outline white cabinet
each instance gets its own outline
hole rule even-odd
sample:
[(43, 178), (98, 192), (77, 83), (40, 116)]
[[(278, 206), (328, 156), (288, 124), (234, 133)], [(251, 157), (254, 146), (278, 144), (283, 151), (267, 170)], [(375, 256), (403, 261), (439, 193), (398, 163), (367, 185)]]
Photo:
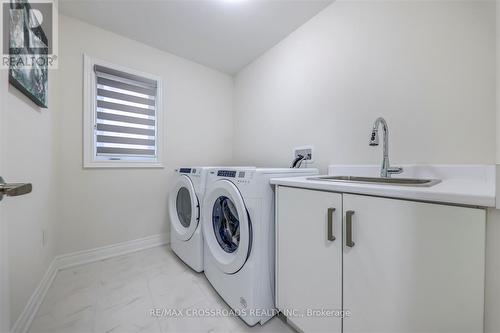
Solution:
[[(342, 276), (342, 198), (340, 194), (284, 187), (280, 187), (277, 196), (277, 262), (276, 270), (277, 288), (276, 296), (277, 306), (289, 319), (292, 323), (305, 332), (341, 332), (341, 319), (337, 317), (317, 317), (307, 313), (307, 310), (319, 310), (324, 309), (341, 310), (342, 306), (341, 284)], [(328, 227), (331, 220), (331, 228)]]
[[(277, 307), (283, 311), (290, 309), (343, 309), (350, 312), (350, 316), (341, 320), (333, 318), (288, 316), (292, 323), (305, 332), (386, 333), (429, 332), (483, 332), (485, 226), (485, 210), (357, 195), (333, 193), (279, 186), (277, 192)], [(337, 208), (334, 215), (335, 242), (326, 241), (327, 211), (329, 207)], [(341, 217), (338, 207), (343, 207)]]
[(343, 320), (343, 333), (368, 332), (400, 333), (405, 332), (435, 332), (464, 333), (483, 332), (485, 225), (485, 210), (355, 195), (343, 194), (344, 215), (352, 210), (352, 238), (355, 246), (343, 248), (343, 307), (351, 311), (351, 316)]

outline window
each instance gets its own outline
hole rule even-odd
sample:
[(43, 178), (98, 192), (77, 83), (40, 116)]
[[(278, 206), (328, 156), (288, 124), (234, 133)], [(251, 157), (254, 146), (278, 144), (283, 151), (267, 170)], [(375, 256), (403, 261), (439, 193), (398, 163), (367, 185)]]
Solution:
[(84, 56), (84, 167), (162, 167), (161, 154), (162, 140), (161, 131), (162, 119), (161, 94), (161, 79), (153, 75), (142, 73)]

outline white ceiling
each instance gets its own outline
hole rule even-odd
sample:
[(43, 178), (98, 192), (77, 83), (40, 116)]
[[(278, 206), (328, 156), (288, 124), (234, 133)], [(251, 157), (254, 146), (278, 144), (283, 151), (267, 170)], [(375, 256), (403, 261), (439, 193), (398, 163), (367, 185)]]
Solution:
[(170, 0), (159, 1), (129, 0), (124, 1), (110, 0), (59, 0), (60, 9), (63, 14), (74, 17), (119, 34), (230, 74), (234, 74), (281, 40), (332, 2), (333, 0)]

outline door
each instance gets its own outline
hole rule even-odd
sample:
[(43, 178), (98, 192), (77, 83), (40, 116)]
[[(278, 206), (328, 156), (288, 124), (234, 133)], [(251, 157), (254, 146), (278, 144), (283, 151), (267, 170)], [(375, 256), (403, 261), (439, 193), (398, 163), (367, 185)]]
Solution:
[[(11, 183), (5, 184), (2, 176), (4, 176), (4, 144), (11, 143), (4, 139), (3, 135), (6, 124), (3, 118), (6, 109), (6, 105), (8, 81), (8, 71), (0, 71), (0, 332), (9, 332), (11, 324), (10, 321), (10, 295), (9, 274), (8, 251), (8, 233), (7, 222), (4, 217), (3, 204), (5, 200), (15, 200), (7, 197), (23, 195), (31, 192), (31, 184), (13, 184)], [(7, 181), (10, 179), (4, 179)]]
[(362, 333), (450, 332), (483, 332), (485, 236), (485, 210), (354, 195), (343, 195), (343, 202), (345, 235), (343, 265), (343, 307), (352, 314), (343, 320), (343, 333)]
[[(8, 332), (10, 328), (10, 314), (9, 310), (10, 306), (10, 300), (8, 280), (7, 242), (8, 244), (7, 231), (7, 225), (3, 217), (2, 204), (0, 201), (0, 332)], [(3, 126), (3, 115), (4, 115), (7, 86), (6, 82), (8, 82), (7, 71), (0, 71), (0, 176), (3, 176), (3, 138), (2, 133), (4, 133)]]
[(277, 306), (294, 325), (304, 332), (341, 332), (341, 319), (338, 311), (342, 309), (342, 270), (342, 194), (286, 187), (279, 186), (277, 192), (277, 217), (276, 244), (277, 248), (276, 277), (277, 284), (276, 297)]
[(200, 217), (199, 206), (199, 202), (192, 182), (188, 176), (181, 175), (172, 188), (169, 197), (169, 210), (171, 225), (171, 233), (178, 239), (185, 241), (189, 240), (193, 235), (198, 225)]
[(252, 233), (251, 222), (243, 199), (238, 189), (231, 181), (225, 180), (218, 180), (209, 187), (206, 194), (203, 207), (204, 218), (202, 223), (205, 242), (210, 253), (219, 269), (228, 274), (232, 274), (238, 272), (243, 266), (250, 255), (252, 240)]

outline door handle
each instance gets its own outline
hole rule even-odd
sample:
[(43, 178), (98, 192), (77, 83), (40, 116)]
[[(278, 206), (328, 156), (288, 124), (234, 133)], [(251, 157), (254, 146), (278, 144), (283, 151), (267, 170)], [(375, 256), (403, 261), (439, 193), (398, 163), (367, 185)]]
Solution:
[(27, 194), (32, 192), (32, 184), (30, 183), (5, 183), (2, 177), (0, 177), (0, 200), (2, 200), (4, 195), (9, 196), (18, 196)]
[(327, 233), (327, 237), (328, 241), (335, 241), (336, 238), (334, 234), (333, 219), (333, 213), (335, 212), (335, 208), (328, 208), (327, 215), (328, 213)]
[(355, 244), (352, 239), (352, 216), (353, 216), (355, 212), (351, 210), (348, 210), (346, 213), (346, 246), (351, 248), (354, 247)]

